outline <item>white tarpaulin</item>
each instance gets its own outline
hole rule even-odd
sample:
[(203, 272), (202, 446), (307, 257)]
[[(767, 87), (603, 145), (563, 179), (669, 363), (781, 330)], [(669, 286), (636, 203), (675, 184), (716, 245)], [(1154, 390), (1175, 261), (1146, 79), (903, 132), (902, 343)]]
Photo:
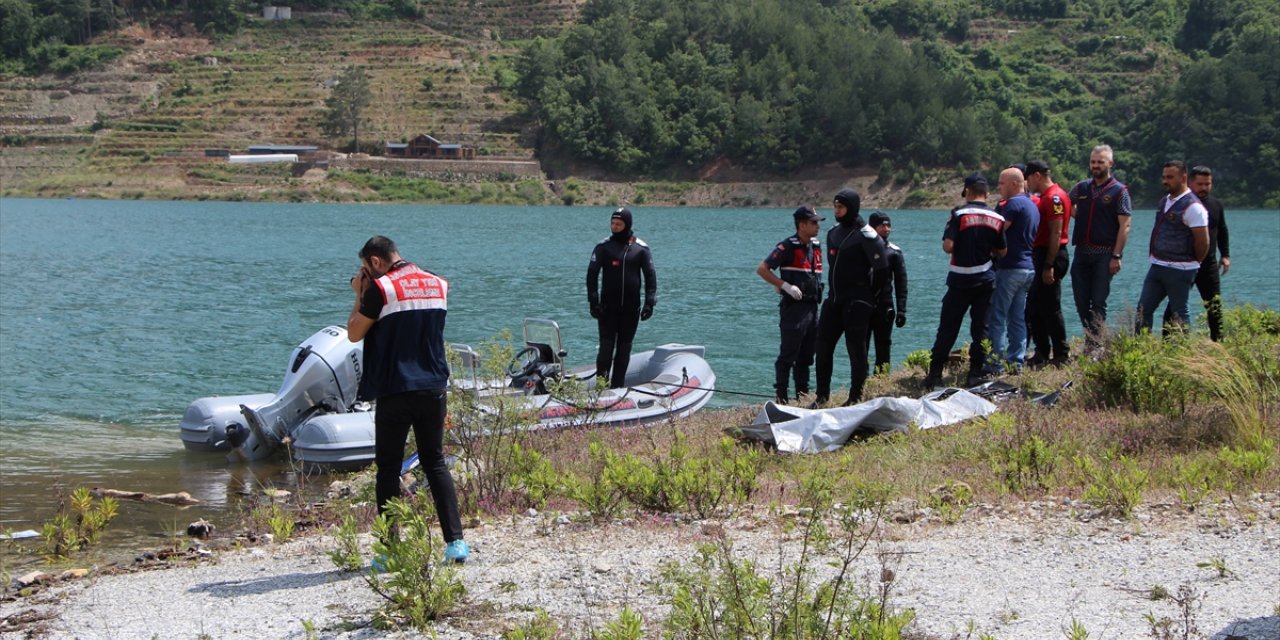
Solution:
[(904, 431), (913, 423), (920, 429), (937, 427), (991, 414), (996, 411), (996, 405), (968, 391), (955, 389), (945, 389), (930, 393), (919, 399), (904, 397), (881, 397), (847, 407), (813, 410), (767, 402), (751, 424), (736, 430), (743, 437), (774, 443), (783, 452), (814, 453), (838, 450), (855, 431), (887, 432)]

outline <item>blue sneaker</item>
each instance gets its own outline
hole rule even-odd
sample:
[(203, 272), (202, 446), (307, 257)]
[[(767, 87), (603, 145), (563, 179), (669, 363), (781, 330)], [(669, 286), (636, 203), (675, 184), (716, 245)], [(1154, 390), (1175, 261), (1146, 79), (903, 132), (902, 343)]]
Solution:
[(467, 560), (470, 554), (470, 550), (468, 545), (462, 538), (448, 543), (444, 553), (445, 560), (448, 562), (463, 563)]
[(370, 562), (370, 571), (373, 573), (383, 573), (387, 572), (387, 558), (380, 554), (373, 556)]

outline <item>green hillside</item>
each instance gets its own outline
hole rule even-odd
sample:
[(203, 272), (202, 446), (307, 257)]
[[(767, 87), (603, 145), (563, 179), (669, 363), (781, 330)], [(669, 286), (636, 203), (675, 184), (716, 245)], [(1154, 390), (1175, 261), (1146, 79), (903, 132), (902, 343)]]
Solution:
[[(377, 199), (390, 178), (402, 198), (416, 198), (405, 177), (368, 178), (333, 169), (317, 180), (301, 180), (282, 167), (234, 167), (204, 155), (207, 148), (241, 152), (251, 144), (304, 144), (350, 152), (351, 140), (327, 138), (321, 128), (330, 83), (346, 68), (358, 64), (369, 74), (372, 99), (362, 118), (359, 151), (380, 155), (383, 141), (402, 141), (421, 133), (475, 147), (480, 158), (539, 159), (549, 176), (660, 182), (666, 200), (682, 203), (699, 178), (771, 183), (803, 180), (841, 165), (927, 205), (954, 176), (1036, 156), (1051, 160), (1063, 180), (1082, 176), (1089, 147), (1103, 141), (1116, 147), (1119, 172), (1142, 197), (1158, 191), (1158, 165), (1176, 156), (1216, 168), (1220, 193), (1232, 204), (1280, 206), (1280, 19), (1260, 0), (999, 1), (993, 0), (558, 0), (324, 0), (294, 5), (292, 20), (265, 21), (258, 2), (215, 0), (189, 12), (186, 3), (0, 0), (0, 186), (5, 194), (158, 197)], [(608, 191), (587, 188), (576, 196), (525, 187), (522, 199), (604, 200)], [(490, 193), (464, 192), (466, 201), (515, 193), (499, 184)], [(461, 182), (493, 181), (459, 174)]]

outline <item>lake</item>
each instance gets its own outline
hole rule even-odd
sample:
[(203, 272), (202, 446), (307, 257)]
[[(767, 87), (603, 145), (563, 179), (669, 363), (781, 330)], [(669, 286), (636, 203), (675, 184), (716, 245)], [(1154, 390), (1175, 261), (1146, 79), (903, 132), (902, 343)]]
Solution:
[[(546, 317), (560, 322), (572, 366), (594, 362), (596, 329), (586, 310), (585, 271), (593, 245), (608, 234), (610, 207), (422, 206), (0, 199), (0, 530), (36, 528), (55, 511), (55, 486), (97, 486), (148, 492), (188, 491), (205, 503), (181, 513), (166, 506), (125, 503), (109, 532), (120, 544), (164, 536), (202, 516), (216, 517), (248, 490), (293, 482), (288, 473), (274, 465), (229, 468), (222, 456), (193, 454), (183, 450), (176, 425), (189, 402), (203, 396), (276, 391), (291, 349), (327, 324), (344, 324), (352, 304), (348, 281), (359, 265), (355, 254), (369, 236), (381, 233), (396, 239), (405, 258), (443, 275), (452, 285), (446, 340), (474, 344), (510, 328), (517, 336), (524, 317)], [(791, 209), (702, 209), (634, 207), (636, 233), (652, 247), (660, 287), (655, 317), (639, 326), (637, 350), (672, 341), (705, 345), (721, 391), (770, 394), (777, 343), (776, 293), (753, 272), (775, 243), (793, 232)], [(906, 254), (910, 282), (907, 326), (894, 333), (894, 363), (933, 343), (948, 260), (939, 247), (946, 211), (892, 211), (893, 240)], [(1234, 265), (1222, 283), (1228, 304), (1280, 305), (1280, 210), (1228, 211)], [(1111, 298), (1113, 319), (1132, 312), (1146, 269), (1143, 250), (1154, 218), (1154, 204), (1135, 215), (1133, 238), (1124, 269), (1114, 282)], [(1070, 334), (1080, 334), (1068, 283), (1062, 295)], [(762, 401), (755, 397), (720, 393), (713, 403), (725, 406)], [(839, 347), (834, 387), (848, 384), (848, 371)], [(823, 208), (823, 234), (834, 222), (829, 206)]]

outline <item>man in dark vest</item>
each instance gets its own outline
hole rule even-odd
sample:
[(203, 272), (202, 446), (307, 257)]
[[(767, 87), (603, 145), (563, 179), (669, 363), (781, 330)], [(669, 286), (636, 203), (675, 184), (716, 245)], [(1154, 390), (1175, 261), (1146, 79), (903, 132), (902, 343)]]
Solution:
[[(460, 519), (454, 483), (442, 453), (449, 369), (446, 362), (443, 335), (447, 310), (448, 281), (402, 259), (394, 242), (385, 236), (373, 236), (359, 252), (362, 266), (350, 282), (356, 299), (348, 320), (348, 337), (353, 343), (363, 339), (363, 372), (357, 397), (364, 400), (376, 400), (375, 427), (375, 491), (379, 515), (384, 512), (388, 501), (400, 496), (400, 475), (408, 432), (412, 428), (446, 544), (445, 560), (464, 563), (469, 555)], [(375, 558), (373, 569), (382, 570), (379, 559)]]
[(816, 344), (816, 407), (826, 403), (829, 399), (836, 344), (843, 334), (851, 368), (851, 379), (846, 406), (859, 402), (868, 375), (867, 338), (874, 299), (872, 289), (873, 273), (876, 269), (887, 268), (884, 240), (860, 216), (860, 195), (852, 188), (844, 188), (835, 195), (833, 204), (837, 225), (828, 232), (826, 246), (827, 297), (821, 308)]
[(969, 374), (966, 384), (971, 387), (984, 381), (985, 349), (983, 343), (987, 338), (987, 317), (995, 281), (993, 258), (1003, 257), (1007, 253), (1004, 232), (1004, 219), (986, 204), (989, 187), (984, 175), (974, 174), (965, 179), (962, 194), (966, 202), (951, 211), (944, 233), (942, 247), (951, 257), (938, 328), (932, 350), (929, 372), (922, 385), (927, 392), (942, 384), (942, 374), (963, 322), (965, 313), (969, 311), (971, 335)]
[[(809, 371), (814, 355), (818, 316), (818, 305), (822, 297), (822, 248), (816, 237), (823, 220), (811, 206), (800, 206), (793, 214), (796, 233), (778, 243), (756, 270), (757, 275), (774, 287), (779, 295), (779, 325), (781, 342), (778, 357), (775, 362), (775, 389), (777, 401), (782, 404), (788, 402), (788, 377), (794, 378), (797, 399), (810, 391)], [(773, 269), (778, 269), (779, 275), (773, 275)]]
[(1109, 145), (1098, 145), (1091, 153), (1089, 166), (1092, 177), (1075, 185), (1069, 194), (1073, 206), (1072, 215), (1076, 218), (1071, 242), (1076, 248), (1071, 270), (1072, 287), (1077, 311), (1086, 334), (1086, 344), (1093, 346), (1105, 328), (1111, 280), (1121, 270), (1123, 253), (1130, 230), (1132, 207), (1128, 188), (1112, 176), (1113, 152)]
[[(1220, 276), (1225, 276), (1230, 268), (1229, 235), (1222, 203), (1215, 197), (1211, 195), (1213, 184), (1212, 170), (1203, 164), (1192, 168), (1190, 172), (1191, 181), (1190, 187), (1208, 211), (1209, 249), (1196, 277), (1196, 286), (1203, 301), (1207, 308), (1207, 320), (1212, 341), (1220, 341), (1222, 333), (1222, 303), (1220, 287)], [(1166, 307), (1166, 323), (1171, 313)], [(1220, 250), (1221, 260), (1216, 256)]]
[(1138, 331), (1152, 329), (1154, 309), (1168, 297), (1168, 313), (1163, 329), (1166, 334), (1173, 330), (1179, 330), (1189, 323), (1189, 294), (1201, 266), (1209, 251), (1208, 211), (1187, 185), (1187, 167), (1181, 160), (1165, 162), (1162, 173), (1162, 183), (1168, 195), (1161, 202), (1157, 210), (1149, 247), (1149, 261), (1151, 265), (1144, 281), (1137, 308), (1138, 318), (1136, 325)]

